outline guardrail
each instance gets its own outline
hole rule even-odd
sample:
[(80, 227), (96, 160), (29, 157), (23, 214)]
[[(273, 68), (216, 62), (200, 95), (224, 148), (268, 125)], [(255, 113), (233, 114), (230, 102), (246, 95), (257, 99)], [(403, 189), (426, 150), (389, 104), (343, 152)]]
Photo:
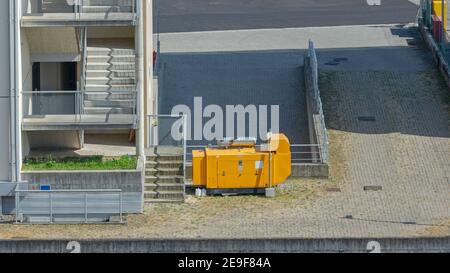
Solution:
[[(47, 191), (29, 190), (21, 190), (17, 189), (15, 193), (16, 211), (16, 222), (20, 223), (34, 217), (39, 219), (37, 223), (98, 223), (100, 219), (107, 221), (113, 216), (118, 216), (118, 223), (123, 223), (123, 195), (122, 190), (51, 190)], [(90, 221), (95, 218), (97, 221)]]
[[(322, 149), (319, 144), (291, 144), (291, 164), (310, 163), (315, 163), (318, 161), (322, 162), (322, 156), (321, 151)], [(186, 164), (192, 164), (192, 150), (202, 150), (208, 147), (211, 148), (217, 148), (217, 145), (187, 145), (186, 160)], [(263, 145), (256, 145), (257, 149)]]
[[(168, 152), (170, 152), (170, 147), (177, 149), (178, 148), (180, 149), (183, 156), (183, 169), (184, 181), (186, 181), (187, 150), (187, 124), (188, 124), (186, 115), (147, 115), (148, 141), (148, 146), (154, 148), (160, 147), (164, 147), (168, 149)], [(176, 154), (179, 151), (175, 151)], [(183, 192), (186, 192), (185, 188)]]
[(116, 103), (117, 105), (111, 105), (111, 111), (118, 109), (127, 109), (129, 112), (124, 114), (137, 115), (137, 91), (93, 91), (81, 90), (79, 91), (25, 91), (21, 92), (23, 99), (23, 117), (29, 117), (47, 115), (84, 115), (86, 105), (90, 103), (100, 103), (100, 107), (102, 103), (106, 106), (111, 103)]
[(77, 18), (83, 14), (92, 13), (136, 13), (136, 0), (102, 0), (100, 4), (92, 4), (90, 0), (54, 0), (50, 1), (44, 0), (27, 0), (23, 2), (23, 15), (28, 15), (50, 13), (68, 13), (77, 15)]
[(328, 134), (323, 111), (323, 107), (319, 88), (318, 77), (318, 65), (316, 52), (313, 41), (309, 41), (309, 46), (307, 55), (305, 59), (305, 74), (306, 88), (309, 111), (311, 117), (310, 121), (313, 125), (314, 131), (314, 137), (317, 143), (316, 147), (320, 157), (319, 159), (322, 164), (327, 164), (329, 159), (329, 145)]

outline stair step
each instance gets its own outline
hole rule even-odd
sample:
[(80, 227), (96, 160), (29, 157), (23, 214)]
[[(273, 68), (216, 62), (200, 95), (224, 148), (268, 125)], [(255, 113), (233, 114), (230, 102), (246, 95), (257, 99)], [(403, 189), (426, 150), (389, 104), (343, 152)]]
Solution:
[(135, 55), (135, 50), (131, 48), (121, 48), (101, 47), (102, 46), (93, 47), (87, 46), (87, 51), (88, 57), (93, 56), (131, 56)]
[(87, 114), (95, 115), (106, 114), (125, 114), (129, 115), (134, 114), (134, 108), (127, 108), (107, 107), (85, 107), (84, 109), (84, 113)]
[(146, 169), (145, 172), (147, 176), (159, 176), (181, 175), (183, 171), (182, 169), (178, 168), (155, 168), (153, 169)]
[(174, 161), (150, 161), (146, 162), (146, 168), (182, 168), (183, 166), (183, 161), (176, 160)]
[(88, 6), (95, 6), (112, 5), (131, 6), (132, 6), (135, 0), (84, 0), (83, 3), (83, 5)]
[(133, 11), (133, 8), (130, 6), (84, 6), (81, 10), (85, 13), (103, 13), (118, 12), (129, 13)]
[(88, 64), (89, 62), (98, 63), (102, 63), (121, 62), (135, 62), (136, 60), (136, 56), (134, 55), (110, 55), (104, 54), (106, 55), (88, 55), (87, 58)]
[(86, 84), (90, 85), (91, 84), (101, 84), (114, 85), (131, 84), (135, 84), (135, 80), (134, 78), (126, 77), (111, 77), (113, 78), (105, 77), (87, 77), (86, 80)]
[(112, 92), (100, 92), (90, 93), (88, 92), (84, 94), (84, 99), (87, 100), (135, 100), (136, 98), (136, 94), (128, 93), (124, 93), (118, 92), (116, 93)]
[(86, 67), (88, 72), (92, 70), (104, 70), (108, 71), (115, 70), (135, 70), (135, 63), (133, 62), (119, 62), (103, 63), (99, 63), (89, 62), (91, 63), (87, 63)]
[(184, 186), (183, 184), (169, 183), (147, 183), (145, 184), (144, 185), (145, 191), (172, 191), (183, 192), (184, 190)]
[(85, 100), (84, 103), (85, 107), (106, 107), (125, 108), (134, 108), (135, 106), (135, 100), (127, 100), (123, 99), (125, 100)]
[(161, 155), (156, 155), (146, 156), (146, 160), (149, 162), (156, 161), (156, 162), (165, 161), (183, 161), (183, 155), (169, 155), (159, 154)]
[(96, 77), (103, 78), (135, 78), (135, 70), (113, 70), (107, 69), (109, 70), (103, 69), (105, 70), (87, 70), (86, 73), (87, 78), (98, 78)]
[(114, 86), (102, 84), (88, 84), (90, 85), (86, 85), (86, 90), (89, 91), (132, 91), (136, 91), (136, 85), (125, 84), (123, 85), (114, 85)]
[(147, 199), (184, 199), (184, 192), (182, 191), (145, 191), (144, 194), (144, 198)]
[(146, 175), (145, 178), (145, 183), (166, 183), (183, 184), (184, 182), (184, 177), (179, 175), (173, 176), (160, 176), (150, 175)]
[(184, 198), (180, 199), (163, 199), (159, 198), (161, 199), (144, 199), (144, 202), (147, 203), (184, 203)]

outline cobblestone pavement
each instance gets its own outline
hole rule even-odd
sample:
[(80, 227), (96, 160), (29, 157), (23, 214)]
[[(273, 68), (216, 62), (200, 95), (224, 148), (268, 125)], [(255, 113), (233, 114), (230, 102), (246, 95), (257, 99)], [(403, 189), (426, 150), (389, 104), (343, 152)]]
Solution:
[[(449, 93), (439, 74), (433, 67), (429, 53), (422, 48), (411, 30), (399, 31), (390, 27), (378, 27), (372, 32), (377, 34), (376, 43), (386, 45), (380, 48), (366, 48), (366, 38), (349, 37), (349, 47), (338, 50), (327, 47), (325, 42), (320, 43), (319, 60), (321, 67), (320, 83), (331, 143), (331, 169), (332, 177), (328, 180), (289, 180), (273, 199), (252, 196), (236, 197), (210, 197), (202, 199), (189, 198), (184, 205), (148, 205), (144, 215), (129, 215), (127, 226), (24, 226), (0, 225), (0, 238), (171, 238), (226, 237), (231, 238), (256, 237), (387, 237), (442, 235), (450, 235), (450, 160)], [(382, 191), (364, 191), (364, 186), (382, 186)], [(361, 30), (349, 28), (343, 34), (351, 35)], [(339, 187), (341, 192), (331, 192), (327, 189)], [(324, 38), (322, 30), (316, 30), (318, 37)], [(355, 41), (361, 42), (359, 48)]]

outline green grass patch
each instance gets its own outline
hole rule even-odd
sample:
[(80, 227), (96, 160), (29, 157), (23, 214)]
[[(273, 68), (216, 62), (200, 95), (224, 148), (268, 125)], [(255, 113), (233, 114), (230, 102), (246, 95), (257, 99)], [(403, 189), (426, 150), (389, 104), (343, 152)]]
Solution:
[(134, 156), (124, 156), (120, 158), (116, 159), (110, 159), (106, 160), (101, 156), (92, 156), (94, 157), (77, 158), (73, 158), (53, 159), (52, 157), (36, 159), (25, 159), (23, 166), (23, 171), (32, 171), (55, 170), (135, 170), (137, 167), (137, 158)]

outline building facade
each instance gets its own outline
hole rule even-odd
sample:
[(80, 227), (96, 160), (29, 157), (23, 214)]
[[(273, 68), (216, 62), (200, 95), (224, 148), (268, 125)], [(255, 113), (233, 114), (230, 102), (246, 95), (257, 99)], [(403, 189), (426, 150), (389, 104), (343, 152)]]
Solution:
[[(138, 212), (142, 210), (143, 199), (142, 166), (145, 162), (146, 132), (146, 116), (154, 114), (153, 69), (152, 0), (10, 0), (0, 2), (1, 21), (0, 30), (0, 57), (2, 61), (0, 79), (0, 142), (0, 214), (13, 214), (18, 206), (26, 207), (27, 198), (17, 195), (18, 188), (28, 191), (47, 189), (64, 191), (103, 190), (122, 189), (121, 197), (127, 212)], [(23, 171), (22, 164), (28, 157), (69, 156), (72, 151), (80, 151), (79, 156), (100, 154), (108, 156), (136, 155), (139, 161), (137, 170), (126, 172), (100, 172), (32, 173)]]

